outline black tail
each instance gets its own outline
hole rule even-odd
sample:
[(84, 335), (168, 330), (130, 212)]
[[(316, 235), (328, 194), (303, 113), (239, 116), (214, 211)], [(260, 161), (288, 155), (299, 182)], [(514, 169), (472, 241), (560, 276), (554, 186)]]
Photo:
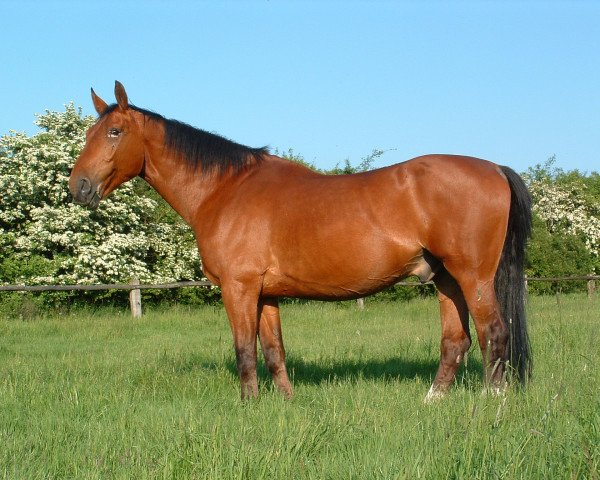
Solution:
[(511, 190), (511, 201), (507, 233), (499, 266), (495, 276), (495, 289), (503, 320), (509, 331), (508, 359), (512, 368), (522, 385), (531, 377), (532, 369), (532, 359), (525, 310), (525, 294), (524, 265), (526, 244), (531, 232), (532, 225), (531, 214), (531, 198), (526, 186), (520, 176), (508, 167), (500, 167), (507, 179)]

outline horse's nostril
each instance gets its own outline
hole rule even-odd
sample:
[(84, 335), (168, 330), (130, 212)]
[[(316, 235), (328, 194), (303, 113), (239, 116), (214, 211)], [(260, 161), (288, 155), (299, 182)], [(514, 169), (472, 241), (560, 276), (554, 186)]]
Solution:
[(79, 191), (83, 196), (88, 196), (91, 191), (91, 182), (86, 178), (81, 178), (78, 183)]

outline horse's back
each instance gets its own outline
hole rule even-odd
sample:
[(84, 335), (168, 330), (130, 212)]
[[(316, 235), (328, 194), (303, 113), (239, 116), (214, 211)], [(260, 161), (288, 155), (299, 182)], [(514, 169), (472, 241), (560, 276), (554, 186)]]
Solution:
[(348, 227), (363, 220), (371, 219), (384, 228), (389, 225), (396, 230), (400, 222), (408, 229), (427, 222), (426, 228), (443, 218), (461, 220), (455, 217), (474, 215), (476, 211), (485, 210), (488, 215), (496, 211), (504, 213), (509, 194), (508, 184), (499, 166), (491, 162), (471, 157), (452, 155), (426, 155), (393, 165), (370, 171), (346, 175), (321, 175), (299, 166), (285, 162), (277, 163), (271, 170), (259, 171), (256, 176), (257, 188), (256, 195), (263, 196), (282, 217), (281, 222), (286, 223), (285, 218), (315, 222), (314, 227), (327, 223), (344, 222)]

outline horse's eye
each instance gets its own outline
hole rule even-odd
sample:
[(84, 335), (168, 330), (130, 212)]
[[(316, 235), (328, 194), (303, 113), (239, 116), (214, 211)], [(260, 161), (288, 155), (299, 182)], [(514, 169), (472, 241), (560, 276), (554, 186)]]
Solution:
[(110, 128), (108, 131), (108, 137), (114, 138), (118, 137), (121, 133), (121, 132), (119, 129), (115, 128)]

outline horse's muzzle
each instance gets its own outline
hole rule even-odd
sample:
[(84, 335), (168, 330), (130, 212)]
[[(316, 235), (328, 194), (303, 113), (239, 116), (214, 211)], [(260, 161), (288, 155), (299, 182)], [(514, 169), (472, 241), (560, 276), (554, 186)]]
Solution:
[(95, 187), (91, 181), (86, 177), (82, 177), (78, 179), (70, 182), (70, 190), (73, 197), (73, 201), (78, 204), (87, 206), (93, 209), (97, 208), (101, 199), (101, 195), (99, 191), (99, 186)]

